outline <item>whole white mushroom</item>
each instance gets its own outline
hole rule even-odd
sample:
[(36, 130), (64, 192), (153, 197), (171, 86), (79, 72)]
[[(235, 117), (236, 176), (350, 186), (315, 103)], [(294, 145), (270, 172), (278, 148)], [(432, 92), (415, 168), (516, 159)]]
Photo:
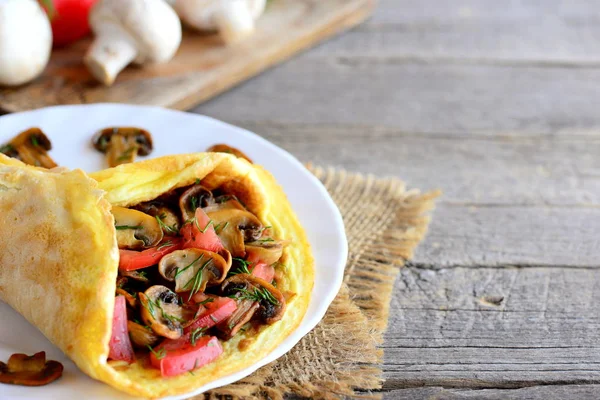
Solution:
[(174, 0), (173, 3), (175, 9), (184, 22), (188, 25), (194, 28), (205, 31), (212, 31), (216, 30), (227, 44), (233, 43), (240, 40), (253, 32), (255, 28), (255, 21), (261, 16), (265, 9), (266, 4), (266, 0)]
[(45, 12), (35, 0), (0, 0), (0, 85), (13, 86), (24, 84), (32, 80), (41, 74), (48, 63), (52, 45), (52, 33), (50, 23)]
[(172, 7), (163, 0), (101, 0), (92, 7), (90, 14), (90, 25), (96, 37), (84, 58), (84, 62), (94, 77), (106, 85), (111, 85), (119, 73), (129, 64), (161, 63), (169, 61), (175, 54), (181, 42), (182, 32), (180, 20)]

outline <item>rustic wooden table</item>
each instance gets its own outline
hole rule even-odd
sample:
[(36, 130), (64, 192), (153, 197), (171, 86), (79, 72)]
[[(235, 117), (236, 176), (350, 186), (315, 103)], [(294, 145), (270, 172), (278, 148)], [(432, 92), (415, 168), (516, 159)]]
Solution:
[(400, 177), (416, 188), (444, 190), (427, 237), (410, 266), (403, 270), (396, 284), (385, 346), (384, 392), (388, 398), (470, 398), (495, 399), (600, 398), (600, 323), (598, 309), (600, 301), (600, 111), (600, 32), (596, 0), (499, 1), (495, 0), (382, 0), (373, 18), (357, 29), (308, 52), (193, 110), (249, 128), (307, 161), (343, 167), (352, 171)]

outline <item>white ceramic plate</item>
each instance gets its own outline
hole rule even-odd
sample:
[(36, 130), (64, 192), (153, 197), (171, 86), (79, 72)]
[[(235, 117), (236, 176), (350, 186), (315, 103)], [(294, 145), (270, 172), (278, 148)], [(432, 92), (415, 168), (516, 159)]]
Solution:
[[(168, 399), (183, 399), (238, 380), (280, 357), (288, 351), (321, 320), (340, 287), (347, 256), (347, 245), (342, 218), (336, 206), (320, 182), (304, 168), (302, 164), (287, 152), (250, 132), (207, 117), (159, 108), (112, 104), (52, 107), (0, 117), (0, 145), (18, 133), (31, 127), (40, 127), (52, 140), (53, 148), (50, 154), (59, 165), (93, 172), (106, 167), (103, 156), (91, 147), (90, 137), (99, 129), (111, 126), (135, 126), (146, 129), (152, 133), (155, 145), (152, 157), (202, 151), (215, 143), (225, 143), (241, 149), (258, 164), (265, 166), (283, 187), (309, 238), (316, 262), (315, 285), (307, 314), (300, 326), (271, 353), (250, 367), (229, 376), (217, 380), (192, 393)], [(5, 361), (15, 352), (32, 353), (45, 350), (48, 358), (62, 362), (65, 367), (64, 375), (59, 381), (42, 388), (28, 388), (0, 384), (0, 399), (47, 399), (84, 398), (88, 400), (113, 399), (132, 399), (106, 385), (87, 377), (34, 327), (4, 303), (0, 302), (0, 359)]]

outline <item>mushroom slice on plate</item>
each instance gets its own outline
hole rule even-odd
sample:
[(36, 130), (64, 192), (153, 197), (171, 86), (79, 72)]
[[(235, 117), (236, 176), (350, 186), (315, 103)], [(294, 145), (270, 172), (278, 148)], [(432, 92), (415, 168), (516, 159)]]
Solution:
[(251, 320), (261, 305), (253, 300), (246, 299), (244, 300), (237, 301), (237, 307), (230, 317), (216, 326), (220, 337), (225, 340), (227, 340), (235, 336), (243, 326)]
[(163, 239), (163, 232), (156, 218), (137, 210), (114, 206), (111, 210), (115, 220), (115, 227), (117, 234), (117, 240), (119, 248), (134, 249), (139, 249), (156, 245)]
[(105, 154), (110, 167), (114, 167), (118, 165), (133, 162), (138, 154), (144, 156), (150, 154), (153, 149), (152, 137), (148, 131), (133, 127), (114, 127), (101, 130), (92, 138), (92, 142), (95, 149)]
[(246, 256), (250, 259), (257, 259), (269, 265), (270, 265), (278, 261), (282, 257), (284, 245), (284, 241), (277, 241), (267, 238), (251, 242), (245, 243)]
[(246, 160), (252, 164), (252, 160), (244, 153), (236, 148), (229, 146), (225, 144), (216, 144), (207, 149), (207, 152), (219, 152), (231, 154), (239, 158), (245, 159)]
[(133, 345), (140, 348), (147, 348), (147, 346), (154, 346), (159, 338), (150, 327), (141, 325), (135, 322), (131, 321), (127, 321), (127, 325), (129, 334)]
[(47, 153), (52, 147), (51, 143), (47, 136), (38, 128), (31, 128), (21, 133), (15, 137), (8, 143), (0, 147), (0, 152), (6, 155), (20, 160), (27, 164), (47, 168), (55, 168), (57, 165)]
[(56, 361), (46, 361), (45, 352), (41, 351), (31, 356), (24, 354), (12, 354), (7, 363), (0, 362), (0, 383), (21, 385), (26, 386), (40, 386), (49, 384), (62, 376), (63, 369), (63, 365)]
[(221, 240), (224, 247), (230, 252), (233, 257), (245, 257), (245, 247), (244, 242), (254, 241), (259, 239), (262, 233), (263, 227), (257, 217), (250, 212), (236, 209), (225, 209), (207, 213), (208, 217), (212, 220), (215, 231)]
[(218, 328), (224, 337), (233, 337), (242, 324), (241, 323), (247, 316), (245, 314), (243, 319), (241, 313), (245, 308), (247, 313), (251, 311), (248, 301), (257, 305), (252, 313), (252, 316), (245, 321), (244, 324), (254, 317), (268, 324), (272, 324), (281, 319), (285, 311), (286, 305), (285, 297), (279, 290), (269, 283), (257, 277), (247, 274), (237, 274), (224, 281), (221, 287), (222, 294), (235, 299), (238, 303), (238, 309), (230, 318), (219, 325)]
[(225, 250), (222, 255), (210, 251), (193, 248), (182, 250), (178, 250), (162, 257), (158, 265), (159, 272), (167, 281), (175, 281), (175, 292), (190, 292), (189, 298), (199, 292), (204, 292), (207, 285), (216, 285), (221, 283), (226, 277), (232, 263), (232, 258), (229, 252)]
[(172, 339), (177, 339), (182, 336), (183, 330), (182, 325), (183, 309), (179, 303), (179, 299), (177, 295), (165, 286), (159, 285), (154, 285), (149, 288), (143, 293), (139, 292), (138, 297), (142, 305), (141, 312), (141, 316), (143, 320), (157, 335)]
[(214, 203), (212, 192), (210, 191), (200, 184), (196, 184), (184, 191), (181, 195), (179, 200), (179, 204), (183, 220), (187, 221), (193, 218), (198, 207), (204, 208), (209, 206)]

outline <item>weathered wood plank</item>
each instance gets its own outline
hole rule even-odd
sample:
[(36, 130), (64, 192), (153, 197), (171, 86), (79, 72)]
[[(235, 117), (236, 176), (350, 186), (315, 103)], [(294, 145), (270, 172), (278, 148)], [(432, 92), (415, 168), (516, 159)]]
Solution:
[(389, 325), (385, 345), (385, 387), (389, 389), (421, 386), (468, 387), (520, 387), (541, 384), (600, 383), (600, 322), (597, 311), (597, 305), (600, 298), (600, 269), (538, 268), (499, 268), (425, 270), (408, 267), (402, 270), (395, 288), (395, 294), (391, 304)]
[(459, 400), (468, 399), (491, 400), (554, 400), (577, 399), (593, 399), (597, 398), (600, 391), (600, 385), (549, 385), (543, 386), (528, 387), (519, 389), (482, 389), (480, 390), (433, 387), (414, 388), (393, 390), (384, 392), (383, 399), (424, 400)]
[(285, 64), (244, 84), (236, 92), (227, 93), (195, 109), (197, 112), (228, 121), (246, 122), (274, 122), (290, 124), (342, 124), (346, 126), (364, 128), (366, 139), (371, 131), (381, 127), (392, 127), (407, 132), (430, 133), (462, 133), (506, 135), (579, 134), (598, 137), (600, 125), (600, 115), (595, 108), (600, 101), (600, 69), (544, 68), (521, 68), (461, 65), (431, 65), (415, 63), (383, 64), (359, 60), (314, 59), (303, 55), (292, 63)]
[(445, 2), (434, 0), (415, 1), (411, 0), (383, 0), (380, 4), (373, 18), (357, 29), (322, 45), (309, 55), (314, 57), (321, 56), (365, 57), (376, 58), (385, 61), (416, 58), (428, 62), (457, 63), (538, 63), (542, 65), (597, 65), (600, 61), (600, 28), (593, 15), (598, 4), (593, 1), (532, 1), (498, 2), (491, 0), (464, 0)]
[(445, 194), (439, 201), (446, 203), (506, 204), (517, 205), (600, 205), (600, 158), (593, 156), (600, 153), (600, 140), (596, 138), (579, 138), (509, 137), (493, 136), (482, 139), (469, 135), (427, 135), (411, 134), (391, 129), (350, 128), (341, 126), (329, 126), (241, 123), (243, 127), (256, 132), (278, 145), (289, 150), (302, 161), (311, 161), (319, 165), (341, 166), (352, 171), (395, 176), (423, 189), (441, 188)]
[(600, 246), (600, 238), (597, 233), (600, 226), (600, 207), (547, 207), (489, 206), (440, 204), (437, 208), (426, 239), (415, 255), (414, 263), (440, 267), (459, 265), (483, 266), (518, 265), (551, 265), (581, 267), (600, 267), (598, 252)]

